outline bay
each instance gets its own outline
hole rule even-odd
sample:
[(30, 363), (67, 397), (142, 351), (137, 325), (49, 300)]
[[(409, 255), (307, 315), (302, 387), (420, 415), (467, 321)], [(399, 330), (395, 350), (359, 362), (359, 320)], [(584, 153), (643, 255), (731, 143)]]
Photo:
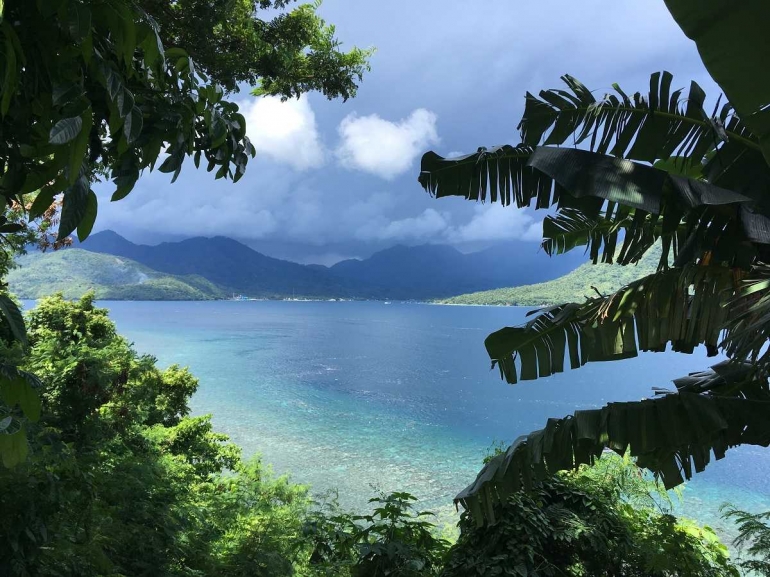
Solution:
[[(507, 442), (545, 424), (547, 418), (564, 416), (577, 409), (597, 407), (612, 401), (636, 400), (650, 396), (653, 386), (673, 386), (670, 380), (716, 363), (701, 350), (692, 355), (651, 352), (623, 362), (593, 364), (546, 379), (507, 386), (491, 368), (482, 342), (487, 334), (499, 328), (520, 323), (529, 309), (513, 307), (474, 307), (372, 302), (221, 301), (217, 302), (103, 302), (123, 335), (133, 342), (138, 352), (155, 355), (163, 367), (175, 363), (189, 367), (201, 383), (191, 403), (194, 414), (213, 414), (214, 425), (242, 447), (246, 455), (259, 455), (280, 474), (289, 473), (294, 481), (310, 484), (316, 494), (336, 489), (344, 506), (363, 511), (377, 491), (407, 490), (420, 498), (422, 507), (437, 511), (443, 520), (454, 520), (453, 496), (475, 478), (484, 455), (494, 441)], [(713, 526), (725, 539), (733, 536), (732, 528), (719, 519), (719, 506), (727, 501), (753, 511), (770, 510), (770, 492), (765, 481), (770, 465), (770, 450), (744, 446), (731, 451), (685, 487), (679, 512)]]

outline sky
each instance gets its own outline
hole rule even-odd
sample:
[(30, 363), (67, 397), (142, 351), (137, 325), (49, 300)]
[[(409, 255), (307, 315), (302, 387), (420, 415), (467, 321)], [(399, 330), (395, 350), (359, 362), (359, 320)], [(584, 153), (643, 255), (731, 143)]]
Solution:
[(514, 239), (538, 245), (542, 213), (488, 204), (475, 204), (459, 198), (432, 199), (417, 183), (421, 155), (431, 149), (445, 157), (474, 152), (478, 147), (519, 143), (517, 125), (523, 111), (525, 92), (561, 87), (560, 75), (570, 73), (601, 96), (617, 81), (626, 92), (648, 91), (650, 73), (665, 69), (673, 73), (675, 87), (685, 87), (694, 79), (712, 96), (718, 92), (698, 57), (694, 44), (684, 36), (669, 15), (662, 0), (563, 0), (462, 2), (454, 0), (325, 0), (318, 12), (335, 27), (343, 46), (375, 47), (377, 51), (355, 99), (330, 101), (318, 93), (283, 103), (274, 98), (256, 99), (245, 91), (232, 95), (247, 119), (247, 132), (257, 148), (257, 158), (250, 161), (246, 175), (237, 184), (217, 179), (187, 161), (179, 179), (172, 185), (168, 174), (145, 172), (129, 197), (116, 203), (108, 202), (113, 187), (106, 183), (96, 188), (101, 203), (94, 231), (112, 229), (135, 242), (151, 244), (197, 236), (231, 236), (269, 255), (305, 263), (331, 264), (346, 258), (363, 258), (395, 244), (449, 243), (465, 253)]

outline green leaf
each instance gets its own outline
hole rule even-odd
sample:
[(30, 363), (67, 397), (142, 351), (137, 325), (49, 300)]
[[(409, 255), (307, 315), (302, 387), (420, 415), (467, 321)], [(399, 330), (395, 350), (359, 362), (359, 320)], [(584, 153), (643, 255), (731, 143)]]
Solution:
[(25, 432), (23, 429), (11, 435), (5, 434), (0, 434), (0, 457), (5, 467), (12, 468), (26, 460), (28, 453), (28, 444)]
[(0, 293), (0, 311), (8, 323), (15, 338), (23, 344), (27, 345), (27, 334), (23, 316), (17, 304), (6, 294)]
[(128, 116), (133, 110), (135, 101), (132, 93), (128, 89), (123, 88), (118, 94), (116, 99), (116, 103), (120, 116), (124, 118)]
[(91, 12), (87, 5), (78, 1), (70, 1), (68, 7), (68, 20), (67, 24), (69, 33), (73, 41), (78, 44), (82, 42), (91, 31)]
[(78, 116), (79, 117), (72, 117), (59, 120), (52, 128), (49, 135), (49, 143), (58, 145), (67, 143), (72, 141), (80, 134), (83, 124), (82, 118)]
[(141, 110), (138, 107), (134, 106), (129, 114), (125, 117), (123, 130), (127, 143), (131, 144), (138, 138), (141, 133), (143, 125), (143, 118)]
[(538, 97), (528, 93), (523, 117), (519, 125), (523, 142), (530, 144), (586, 146), (591, 151), (635, 160), (652, 162), (678, 155), (684, 164), (698, 166), (709, 151), (722, 141), (730, 140), (744, 147), (759, 148), (756, 139), (746, 133), (745, 126), (731, 114), (731, 107), (725, 109), (721, 125), (716, 124), (704, 109), (705, 92), (693, 81), (685, 94), (682, 89), (669, 92), (673, 78), (669, 72), (651, 74), (649, 91), (646, 95), (639, 92), (630, 97), (618, 86), (614, 84), (614, 92), (599, 99), (579, 81), (568, 75), (561, 77), (568, 89), (541, 90)]
[(78, 240), (81, 242), (85, 241), (90, 234), (96, 219), (98, 208), (97, 195), (91, 190), (89, 190), (87, 200), (85, 212), (80, 222), (77, 227), (77, 232)]
[(71, 82), (67, 83), (59, 84), (54, 85), (52, 93), (52, 101), (54, 105), (58, 105), (67, 104), (76, 100), (83, 94), (83, 87), (78, 83)]
[(770, 78), (766, 72), (770, 57), (770, 44), (766, 41), (767, 25), (770, 20), (770, 4), (763, 0), (743, 0), (737, 5), (726, 0), (666, 0), (666, 5), (683, 32), (695, 42), (705, 67), (738, 112), (742, 121), (749, 127), (761, 144), (766, 160), (770, 162)]
[(41, 413), (41, 399), (37, 392), (25, 378), (19, 376), (13, 379), (0, 378), (0, 388), (5, 403), (11, 408), (18, 405), (26, 418), (33, 422), (38, 421)]
[(16, 91), (17, 77), (17, 60), (15, 47), (8, 32), (15, 34), (6, 21), (2, 21), (3, 31), (6, 33), (4, 42), (5, 48), (5, 72), (2, 90), (2, 95), (0, 99), (0, 115), (5, 116), (8, 112), (12, 99)]
[(527, 206), (535, 199), (538, 208), (549, 207), (558, 200), (558, 195), (552, 192), (553, 184), (551, 180), (528, 165), (533, 148), (525, 145), (512, 146), (507, 145), (490, 149), (480, 148), (476, 153), (456, 158), (444, 158), (432, 151), (425, 154), (421, 162), (421, 170), (418, 180), (424, 189), (437, 198), (448, 196), (460, 196), (469, 200), (499, 202), (504, 205), (515, 203), (520, 208)]
[(44, 187), (37, 195), (29, 211), (29, 216), (30, 220), (34, 220), (42, 215), (52, 205), (56, 193), (53, 187)]
[(151, 69), (163, 69), (165, 66), (165, 62), (164, 49), (159, 35), (156, 29), (150, 27), (150, 30), (145, 38), (141, 43), (141, 46), (144, 51), (145, 63)]
[(65, 189), (57, 239), (62, 240), (71, 234), (75, 230), (86, 215), (90, 189), (88, 181), (85, 175), (81, 174), (73, 185)]
[(80, 168), (87, 159), (86, 156), (88, 149), (91, 131), (93, 123), (93, 114), (90, 105), (85, 112), (81, 115), (82, 124), (82, 128), (70, 149), (69, 168), (69, 184), (73, 184), (78, 176)]

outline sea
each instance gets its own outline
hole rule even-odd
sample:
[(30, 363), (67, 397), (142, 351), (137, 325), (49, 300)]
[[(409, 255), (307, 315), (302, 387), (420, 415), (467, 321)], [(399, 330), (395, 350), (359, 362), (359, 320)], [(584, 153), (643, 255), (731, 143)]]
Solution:
[[(621, 362), (591, 364), (544, 379), (507, 385), (491, 367), (482, 342), (491, 331), (521, 323), (531, 308), (456, 306), (390, 302), (250, 301), (214, 301), (210, 302), (102, 302), (121, 331), (140, 353), (154, 354), (161, 366), (177, 364), (189, 367), (201, 383), (190, 404), (194, 414), (212, 414), (214, 426), (242, 447), (246, 456), (259, 456), (278, 475), (288, 474), (294, 482), (307, 483), (319, 498), (335, 492), (344, 507), (362, 512), (369, 509), (368, 500), (381, 492), (406, 491), (420, 498), (420, 508), (434, 510), (445, 523), (457, 521), (452, 498), (474, 479), (493, 443), (506, 443), (544, 425), (549, 417), (562, 417), (578, 409), (598, 407), (612, 401), (636, 400), (651, 396), (653, 387), (673, 387), (671, 380), (719, 362), (697, 349), (695, 354), (649, 353)], [(734, 527), (721, 519), (719, 508), (727, 502), (754, 512), (770, 510), (770, 448), (743, 447), (732, 450), (684, 486), (676, 511), (713, 527), (725, 540), (734, 537)]]

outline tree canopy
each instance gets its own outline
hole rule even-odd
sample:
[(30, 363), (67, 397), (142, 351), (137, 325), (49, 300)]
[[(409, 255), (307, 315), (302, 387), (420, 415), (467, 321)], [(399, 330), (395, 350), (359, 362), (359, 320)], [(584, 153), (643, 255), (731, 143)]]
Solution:
[(525, 111), (519, 126), (522, 142), (447, 160), (430, 151), (423, 157), (419, 182), (434, 197), (459, 196), (472, 200), (552, 210), (543, 222), (543, 249), (553, 255), (583, 246), (593, 262), (633, 264), (658, 245), (662, 248), (657, 271), (608, 295), (546, 308), (521, 327), (507, 327), (489, 336), (485, 344), (493, 363), (508, 382), (541, 378), (590, 362), (623, 360), (644, 351), (690, 352), (702, 344), (712, 357), (721, 351), (729, 360), (675, 381), (676, 391), (634, 403), (616, 403), (547, 422), (546, 428), (521, 437), (482, 470), (476, 480), (456, 497), (479, 521), (495, 519), (495, 505), (520, 487), (529, 488), (553, 472), (593, 462), (608, 448), (623, 454), (627, 450), (671, 488), (707, 466), (712, 456), (722, 458), (730, 447), (743, 444), (770, 445), (770, 392), (768, 388), (770, 311), (770, 238), (768, 141), (770, 90), (764, 70), (770, 51), (761, 31), (770, 21), (770, 6), (758, 0), (735, 5), (724, 0), (667, 0), (666, 5), (684, 32), (694, 40), (709, 72), (731, 100), (707, 109), (705, 91), (693, 81), (687, 89), (676, 88), (668, 71), (651, 75), (649, 92), (629, 94), (616, 84), (613, 92), (600, 98), (572, 76), (562, 77), (566, 87), (526, 95)]
[(373, 51), (354, 48), (347, 52), (340, 51), (340, 42), (335, 36), (335, 27), (324, 22), (316, 13), (321, 2), (300, 5), (289, 11), (285, 9), (297, 0), (233, 0), (226, 2), (212, 2), (208, 0), (141, 0), (140, 5), (158, 22), (162, 45), (186, 47), (198, 68), (229, 92), (237, 90), (239, 82), (254, 87), (258, 93), (291, 98), (310, 91), (318, 91), (330, 98), (340, 97), (345, 100), (355, 96), (358, 82), (368, 68), (367, 60)]

